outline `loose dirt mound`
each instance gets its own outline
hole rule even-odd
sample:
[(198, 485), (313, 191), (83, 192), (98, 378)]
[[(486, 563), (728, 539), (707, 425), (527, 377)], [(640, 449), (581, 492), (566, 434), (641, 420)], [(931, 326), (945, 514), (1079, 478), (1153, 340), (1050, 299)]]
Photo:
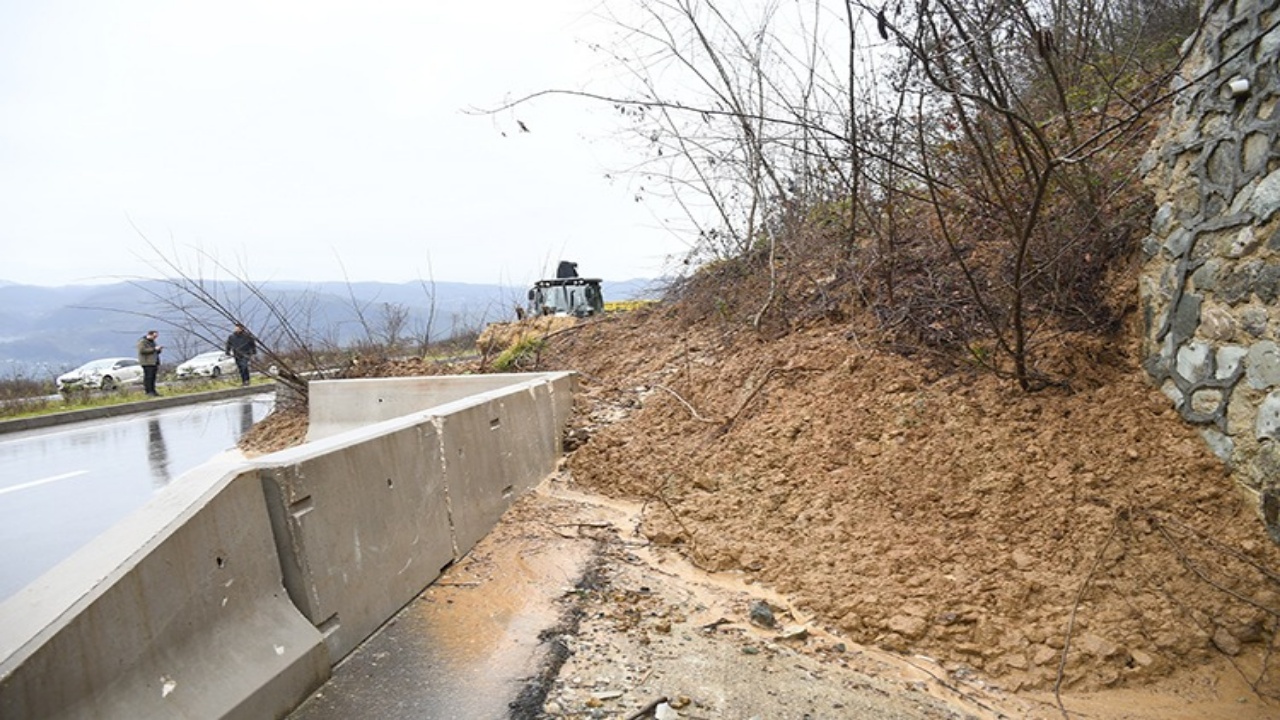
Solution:
[[(1266, 717), (1265, 699), (1280, 694), (1280, 675), (1268, 662), (1280, 608), (1280, 549), (1268, 541), (1251, 503), (1228, 477), (1222, 465), (1118, 348), (1081, 341), (1059, 360), (1066, 365), (1109, 354), (1086, 388), (1026, 394), (990, 375), (938, 370), (912, 359), (862, 348), (846, 329), (827, 322), (771, 341), (716, 323), (687, 324), (662, 308), (603, 318), (554, 335), (542, 355), (543, 368), (576, 369), (582, 380), (567, 444), (572, 477), (585, 490), (644, 501), (642, 532), (655, 544), (674, 547), (703, 569), (736, 572), (785, 594), (824, 626), (864, 644), (939, 658), (954, 675), (993, 678), (1005, 689), (1046, 692), (1059, 685), (1074, 692), (1175, 682), (1177, 693), (1194, 687), (1177, 678), (1210, 678), (1224, 658), (1262, 698), (1244, 698), (1240, 717)], [(305, 435), (305, 418), (283, 415), (259, 424), (247, 445), (261, 452), (292, 443)], [(462, 370), (414, 361), (359, 364), (366, 376), (436, 374)]]
[(522, 319), (516, 322), (492, 323), (486, 326), (477, 339), (476, 345), (482, 354), (491, 355), (524, 341), (540, 338), (552, 333), (575, 325), (580, 320), (571, 316), (546, 315)]
[(1205, 445), (1134, 370), (1094, 378), (1091, 389), (1025, 394), (987, 374), (940, 373), (907, 358), (865, 351), (829, 324), (768, 342), (706, 323), (688, 327), (661, 310), (612, 317), (557, 336), (543, 355), (544, 364), (581, 371), (583, 381), (569, 465), (578, 484), (597, 492), (646, 500), (643, 532), (655, 543), (677, 546), (705, 570), (738, 570), (791, 596), (829, 626), (863, 643), (941, 658), (956, 674), (976, 670), (1012, 689), (1047, 689), (1058, 683), (1074, 690), (1141, 684), (1226, 655), (1264, 695), (1280, 693), (1280, 675), (1264, 663), (1280, 607), (1280, 551), (1267, 540), (1253, 511)]

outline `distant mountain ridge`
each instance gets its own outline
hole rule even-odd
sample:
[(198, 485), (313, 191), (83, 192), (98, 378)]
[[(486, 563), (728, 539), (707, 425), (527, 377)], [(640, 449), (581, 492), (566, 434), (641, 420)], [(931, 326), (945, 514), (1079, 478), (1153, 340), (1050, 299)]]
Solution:
[[(134, 355), (136, 341), (147, 329), (160, 329), (167, 363), (177, 363), (196, 353), (216, 348), (229, 330), (227, 319), (216, 316), (168, 281), (152, 280), (93, 285), (33, 286), (0, 280), (0, 377), (50, 377), (93, 358)], [(406, 312), (402, 335), (440, 340), (464, 331), (481, 329), (485, 323), (514, 318), (514, 306), (524, 304), (527, 287), (445, 282), (424, 283), (326, 282), (269, 281), (248, 286), (231, 281), (208, 281), (206, 288), (219, 295), (251, 329), (272, 322), (266, 303), (288, 310), (293, 324), (323, 342), (346, 346), (367, 336), (368, 329), (378, 329), (384, 321), (386, 305)], [(627, 300), (655, 296), (657, 281), (647, 279), (602, 283), (606, 300)]]

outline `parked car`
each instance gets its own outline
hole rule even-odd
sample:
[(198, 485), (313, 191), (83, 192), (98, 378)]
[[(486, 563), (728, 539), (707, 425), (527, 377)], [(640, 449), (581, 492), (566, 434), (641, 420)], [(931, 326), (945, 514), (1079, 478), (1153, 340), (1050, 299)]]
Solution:
[(217, 379), (224, 373), (235, 373), (237, 369), (235, 361), (232, 356), (221, 351), (211, 351), (197, 355), (178, 365), (175, 373), (179, 379), (188, 379), (201, 376)]
[(109, 391), (123, 385), (136, 384), (143, 382), (143, 369), (137, 359), (118, 357), (94, 360), (60, 376), (56, 380), (58, 391), (64, 392), (79, 388), (98, 389)]

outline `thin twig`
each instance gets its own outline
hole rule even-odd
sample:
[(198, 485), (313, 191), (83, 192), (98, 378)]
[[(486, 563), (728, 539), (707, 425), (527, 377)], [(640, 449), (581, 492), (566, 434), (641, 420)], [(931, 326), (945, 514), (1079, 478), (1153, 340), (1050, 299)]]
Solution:
[(1065, 674), (1065, 667), (1069, 651), (1077, 613), (1085, 593), (1089, 587), (1106, 551), (1115, 537), (1119, 529), (1119, 518), (1115, 517), (1113, 522), (1111, 530), (1107, 538), (1095, 556), (1093, 563), (1078, 590), (1071, 612), (1067, 629), (1064, 637), (1063, 648), (1054, 686), (1054, 696), (1058, 707), (1064, 718), (1069, 720), (1070, 716), (1063, 703), (1061, 696), (1061, 687)]
[(1249, 606), (1276, 617), (1280, 617), (1280, 611), (1266, 606), (1233, 590), (1210, 578), (1206, 572), (1196, 564), (1169, 533), (1164, 524), (1153, 518), (1157, 530), (1177, 557), (1181, 564), (1189, 570), (1203, 582), (1215, 589)]
[(656, 384), (652, 387), (665, 391), (674, 397), (689, 410), (694, 419), (700, 422), (713, 424), (718, 421), (715, 420), (702, 417), (694, 407), (680, 395), (666, 386), (660, 384)]
[(739, 406), (738, 408), (728, 420), (724, 422), (720, 430), (721, 435), (727, 431), (738, 419), (748, 406), (763, 389), (775, 372), (791, 371), (806, 372), (821, 372), (821, 370), (810, 368), (787, 368), (771, 367)]
[(666, 499), (661, 486), (658, 486), (653, 492), (653, 496), (659, 500), (667, 509), (671, 514), (689, 541), (689, 562), (699, 569), (710, 572), (697, 558), (698, 552), (694, 535), (685, 524), (679, 514), (670, 502)]
[(1165, 525), (1179, 528), (1193, 535), (1201, 541), (1232, 557), (1256, 570), (1273, 582), (1280, 583), (1280, 575), (1273, 572), (1263, 565), (1212, 537), (1174, 518), (1163, 518), (1148, 514), (1148, 516), (1159, 525)]
[(947, 690), (989, 712), (998, 712), (995, 708), (979, 700), (974, 694), (968, 693), (956, 686), (948, 682), (943, 678), (926, 667), (911, 661), (909, 658), (904, 658), (904, 662), (929, 676), (942, 687)]

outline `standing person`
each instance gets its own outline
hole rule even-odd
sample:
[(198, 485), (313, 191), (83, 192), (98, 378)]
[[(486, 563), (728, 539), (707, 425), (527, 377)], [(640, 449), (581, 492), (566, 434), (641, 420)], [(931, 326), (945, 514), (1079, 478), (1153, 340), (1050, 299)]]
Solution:
[(158, 330), (149, 330), (137, 343), (138, 360), (144, 371), (143, 383), (145, 394), (153, 397), (159, 395), (156, 389), (156, 384), (161, 352), (164, 347), (157, 344)]
[(234, 358), (241, 378), (242, 386), (249, 386), (250, 364), (252, 357), (257, 353), (256, 341), (241, 323), (236, 323), (233, 332), (228, 336), (225, 347), (225, 352)]

